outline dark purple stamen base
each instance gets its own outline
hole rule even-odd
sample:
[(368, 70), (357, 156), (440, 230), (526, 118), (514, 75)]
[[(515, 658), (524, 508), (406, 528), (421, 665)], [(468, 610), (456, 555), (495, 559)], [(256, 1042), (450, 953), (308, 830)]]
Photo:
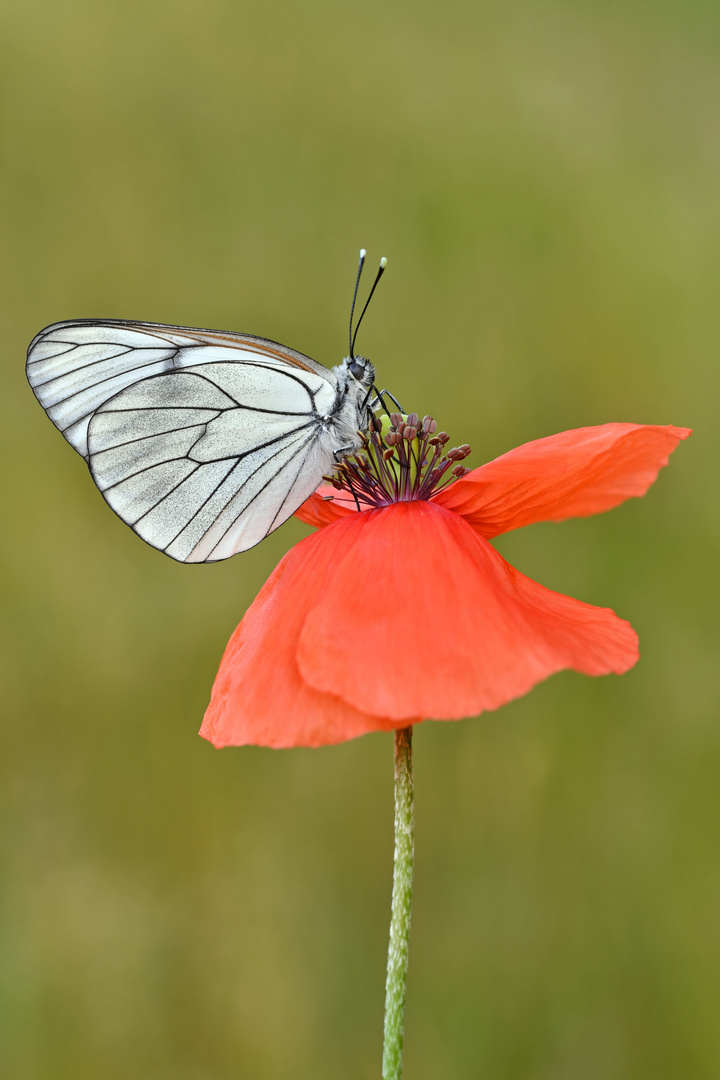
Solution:
[(470, 471), (459, 463), (471, 453), (468, 443), (443, 452), (450, 435), (442, 431), (435, 434), (437, 425), (429, 415), (420, 422), (418, 415), (413, 412), (406, 417), (398, 412), (391, 414), (389, 428), (377, 416), (372, 417), (370, 431), (361, 434), (364, 448), (340, 461), (332, 475), (324, 477), (335, 489), (350, 492), (359, 509), (383, 507), (396, 502), (428, 499), (441, 488)]

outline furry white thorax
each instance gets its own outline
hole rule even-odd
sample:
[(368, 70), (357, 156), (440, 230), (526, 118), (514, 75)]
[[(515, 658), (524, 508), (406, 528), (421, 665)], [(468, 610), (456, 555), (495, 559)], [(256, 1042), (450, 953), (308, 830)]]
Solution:
[(333, 435), (337, 442), (337, 449), (343, 452), (341, 456), (359, 448), (363, 444), (357, 432), (368, 430), (370, 406), (365, 403), (368, 397), (368, 392), (374, 381), (376, 368), (365, 358), (358, 355), (353, 358), (347, 357), (331, 370), (337, 379), (337, 395), (335, 404), (327, 419), (331, 421)]

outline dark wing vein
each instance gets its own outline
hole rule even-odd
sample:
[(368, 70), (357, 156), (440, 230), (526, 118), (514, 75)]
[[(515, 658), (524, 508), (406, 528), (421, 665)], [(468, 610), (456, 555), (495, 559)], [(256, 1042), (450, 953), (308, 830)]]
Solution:
[[(219, 489), (231, 476), (242, 460), (239, 458), (216, 486), (191, 517), (185, 522), (183, 526), (165, 546), (162, 550), (166, 550), (192, 523)], [(254, 477), (257, 471), (282, 452), (283, 447), (279, 445), (275, 452), (261, 462), (258, 466), (238, 487), (233, 490), (225, 502), (217, 511), (215, 520), (218, 519), (232, 501)], [(244, 513), (258, 495), (262, 493), (277, 473), (276, 472), (246, 505), (240, 513)], [(236, 517), (229, 524), (227, 528), (213, 548), (213, 552), (237, 519)], [(286, 440), (291, 436), (289, 434), (282, 437)], [(203, 535), (207, 534), (207, 529)]]
[[(196, 463), (190, 456), (192, 449), (203, 436), (203, 432), (198, 437), (188, 453), (175, 457), (164, 458), (162, 462), (154, 462), (150, 465), (135, 471), (122, 479), (104, 488), (101, 487), (92, 469), (92, 458), (106, 452), (114, 450), (115, 446), (106, 447), (96, 453), (91, 453), (91, 473), (95, 482), (101, 491), (110, 491), (131, 477), (137, 476), (161, 464), (173, 461), (187, 460), (197, 464), (207, 464), (211, 462)], [(254, 444), (251, 448), (239, 454), (230, 454), (210, 459), (213, 463), (226, 460), (234, 460), (238, 464), (249, 455), (290, 437), (313, 425), (309, 423), (293, 429), (289, 432), (285, 432), (263, 443)], [(201, 425), (197, 424), (172, 429), (158, 434), (170, 434), (174, 432), (185, 430), (189, 427)], [(151, 440), (158, 437), (158, 435), (150, 435), (131, 442), (139, 442), (145, 439)], [(279, 446), (278, 453), (283, 448)], [(272, 455), (267, 461), (277, 455)], [(121, 446), (127, 444), (117, 444)], [(232, 475), (228, 472), (227, 476)]]
[[(266, 538), (275, 527), (275, 524), (283, 509), (287, 500), (289, 494), (297, 480), (304, 464), (304, 459), (299, 455), (300, 458), (298, 466), (292, 479), (280, 504), (276, 514), (265, 533)], [(289, 461), (285, 467), (291, 463)], [(307, 446), (307, 439), (305, 444)]]
[[(281, 473), (292, 463), (292, 459), (275, 471), (242, 509), (241, 513), (244, 514), (252, 504)], [(235, 517), (228, 525), (220, 537), (214, 545), (205, 561), (212, 561), (210, 557), (222, 542), (237, 520)], [(226, 502), (218, 513), (217, 518), (222, 514), (232, 500), (252, 478), (256, 473), (252, 473)], [(296, 453), (300, 456), (309, 443), (313, 441), (314, 435), (309, 435)], [(265, 459), (259, 468), (263, 466), (274, 457), (281, 452), (282, 446), (269, 458)], [(287, 492), (280, 506), (285, 504), (287, 497)], [(301, 459), (300, 469), (303, 463)], [(270, 530), (264, 534), (267, 536)]]
[[(183, 477), (157, 500), (154, 504), (134, 521), (131, 527), (135, 530), (137, 526), (145, 517), (156, 509), (187, 480), (194, 475), (201, 466), (197, 463), (192, 472)], [(212, 494), (227, 477), (232, 471), (231, 469), (219, 482)], [(169, 461), (174, 460), (191, 460), (189, 459), (177, 458), (179, 459), (168, 459)], [(165, 546), (167, 547), (176, 537), (176, 536)], [(138, 474), (136, 473), (129, 478), (133, 478)], [(167, 462), (157, 463), (158, 464), (167, 464)], [(181, 532), (187, 525), (183, 525)]]
[[(133, 351), (130, 347), (122, 347), (119, 352), (113, 354), (90, 362), (86, 364), (76, 365), (58, 374), (53, 374), (49, 378), (42, 381), (37, 381), (33, 384), (38, 387), (42, 387), (53, 381), (88, 369), (98, 364), (106, 363)], [(116, 374), (123, 374), (137, 369), (147, 364), (138, 364), (137, 367), (127, 368)], [(55, 359), (54, 355), (35, 362), (35, 363), (44, 362), (51, 359)]]
[[(207, 425), (213, 422), (222, 412), (231, 411), (230, 406), (226, 409), (215, 409), (216, 415), (207, 420), (198, 420), (160, 431), (154, 432), (149, 435), (142, 435), (135, 438), (105, 446), (100, 450), (92, 451), (93, 456), (128, 446), (147, 440), (154, 439), (162, 435), (183, 431), (189, 428), (203, 426), (207, 430)], [(129, 412), (138, 410), (111, 410), (113, 415), (118, 412)], [(169, 458), (168, 460), (182, 460), (179, 458)], [(203, 411), (211, 412), (209, 408)], [(204, 437), (205, 432), (198, 437)], [(221, 457), (214, 460), (223, 460)], [(193, 407), (187, 407), (188, 411)], [(236, 455), (227, 455), (231, 457)]]

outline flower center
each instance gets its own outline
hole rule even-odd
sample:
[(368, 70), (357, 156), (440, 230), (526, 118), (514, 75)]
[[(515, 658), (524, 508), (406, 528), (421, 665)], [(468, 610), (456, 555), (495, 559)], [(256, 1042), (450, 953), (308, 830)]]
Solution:
[(470, 454), (472, 448), (467, 444), (444, 451), (450, 436), (445, 431), (437, 432), (436, 422), (427, 415), (421, 421), (415, 412), (406, 416), (396, 411), (388, 418), (372, 415), (369, 430), (361, 435), (363, 446), (361, 450), (342, 459), (331, 475), (324, 477), (335, 489), (350, 492), (359, 510), (374, 507), (383, 507), (396, 502), (428, 499), (441, 488), (471, 471), (459, 463)]

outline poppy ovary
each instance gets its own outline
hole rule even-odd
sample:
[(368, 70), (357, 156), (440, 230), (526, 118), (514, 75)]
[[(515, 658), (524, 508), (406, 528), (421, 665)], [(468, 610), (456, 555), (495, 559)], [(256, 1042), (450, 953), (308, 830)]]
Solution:
[(437, 424), (431, 416), (425, 416), (421, 421), (417, 413), (404, 414), (396, 412), (382, 418), (372, 414), (368, 431), (359, 433), (363, 443), (361, 450), (342, 459), (332, 474), (324, 478), (338, 491), (343, 490), (351, 494), (359, 509), (379, 508), (398, 502), (430, 499), (438, 490), (471, 471), (459, 463), (472, 452), (468, 443), (444, 451), (451, 437), (444, 431), (437, 432)]

